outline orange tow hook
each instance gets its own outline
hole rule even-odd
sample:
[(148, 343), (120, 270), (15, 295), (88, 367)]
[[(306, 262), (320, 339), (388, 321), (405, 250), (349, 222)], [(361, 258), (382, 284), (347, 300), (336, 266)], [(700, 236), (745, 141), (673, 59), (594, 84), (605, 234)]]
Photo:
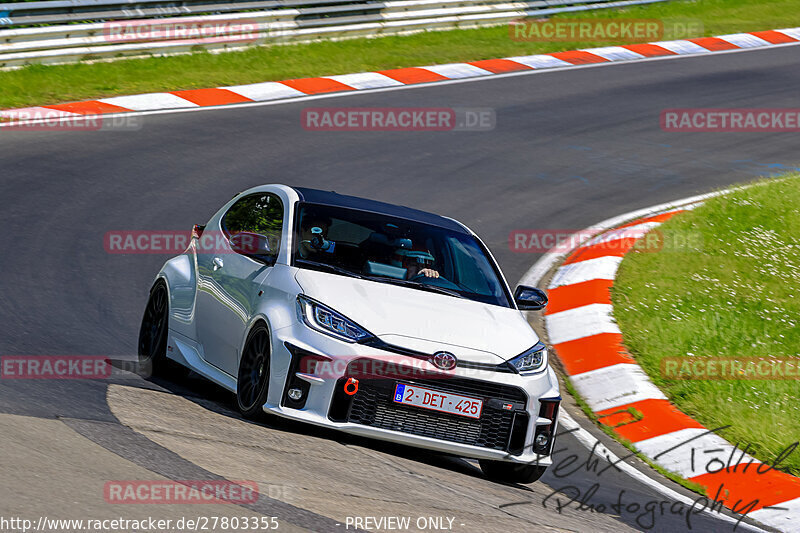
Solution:
[(353, 396), (358, 390), (358, 380), (354, 378), (350, 377), (346, 382), (344, 386), (344, 392), (348, 395)]

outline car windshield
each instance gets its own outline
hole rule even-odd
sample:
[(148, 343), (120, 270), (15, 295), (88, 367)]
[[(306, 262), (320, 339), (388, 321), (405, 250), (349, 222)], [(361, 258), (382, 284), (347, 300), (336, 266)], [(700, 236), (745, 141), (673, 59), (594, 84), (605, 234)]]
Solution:
[(293, 259), (294, 266), (430, 291), (511, 308), (507, 292), (498, 272), (481, 243), (471, 235), (432, 225), (372, 212), (316, 204), (300, 203), (296, 220)]

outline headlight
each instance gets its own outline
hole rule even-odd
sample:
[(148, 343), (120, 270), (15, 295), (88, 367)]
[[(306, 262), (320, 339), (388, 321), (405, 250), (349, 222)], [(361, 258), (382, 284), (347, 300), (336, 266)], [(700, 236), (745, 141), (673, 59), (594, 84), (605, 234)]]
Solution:
[(334, 310), (314, 300), (300, 294), (297, 298), (297, 306), (299, 318), (312, 328), (322, 332), (349, 342), (358, 342), (373, 336), (373, 335), (357, 324)]
[(547, 351), (546, 346), (540, 342), (530, 349), (508, 361), (508, 362), (518, 373), (523, 374), (535, 373), (543, 369), (547, 363)]

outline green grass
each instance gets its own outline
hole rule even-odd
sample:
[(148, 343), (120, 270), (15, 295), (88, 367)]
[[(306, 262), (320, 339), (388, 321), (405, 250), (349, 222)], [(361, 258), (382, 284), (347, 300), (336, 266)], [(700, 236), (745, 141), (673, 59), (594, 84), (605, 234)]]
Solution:
[[(769, 463), (783, 450), (800, 437), (800, 380), (682, 380), (662, 378), (659, 365), (663, 358), (679, 356), (761, 358), (794, 358), (800, 362), (800, 174), (785, 179), (765, 181), (712, 200), (695, 210), (677, 216), (660, 227), (665, 243), (691, 236), (692, 248), (651, 253), (640, 250), (629, 253), (622, 263), (612, 291), (615, 317), (623, 333), (626, 345), (651, 378), (679, 408), (709, 428), (732, 425), (721, 433), (730, 443), (751, 444), (752, 456)], [(781, 463), (796, 475), (800, 475), (800, 449)]]
[[(201, 53), (163, 58), (132, 59), (113, 62), (51, 66), (34, 65), (14, 71), (0, 72), (0, 109), (73, 101), (127, 94), (233, 85), (285, 79), (494, 58), (608, 45), (610, 43), (576, 42), (520, 42), (511, 39), (507, 25), (481, 29), (429, 32), (413, 35), (254, 48), (243, 51), (218, 54)], [(795, 26), (800, 26), (800, 0), (699, 0), (695, 2), (677, 1), (612, 10), (600, 10), (582, 14), (569, 14), (562, 17), (677, 19), (686, 17), (702, 21), (705, 35), (709, 35)]]

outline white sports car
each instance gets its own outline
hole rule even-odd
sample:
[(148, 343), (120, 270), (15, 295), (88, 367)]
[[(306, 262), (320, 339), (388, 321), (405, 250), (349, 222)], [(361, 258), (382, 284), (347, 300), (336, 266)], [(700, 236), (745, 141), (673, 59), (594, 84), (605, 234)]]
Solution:
[(173, 360), (236, 394), (239, 409), (247, 418), (265, 412), (356, 434), (478, 459), (485, 474), (495, 480), (526, 483), (536, 481), (550, 464), (560, 399), (557, 378), (548, 364), (547, 351), (520, 311), (543, 309), (548, 300), (542, 290), (521, 286), (512, 294), (489, 250), (472, 231), (452, 219), (405, 207), (318, 190), (266, 184), (241, 193), (219, 210), (205, 226), (195, 226), (187, 251), (165, 262), (151, 290), (139, 337), (140, 364), (157, 371)]

